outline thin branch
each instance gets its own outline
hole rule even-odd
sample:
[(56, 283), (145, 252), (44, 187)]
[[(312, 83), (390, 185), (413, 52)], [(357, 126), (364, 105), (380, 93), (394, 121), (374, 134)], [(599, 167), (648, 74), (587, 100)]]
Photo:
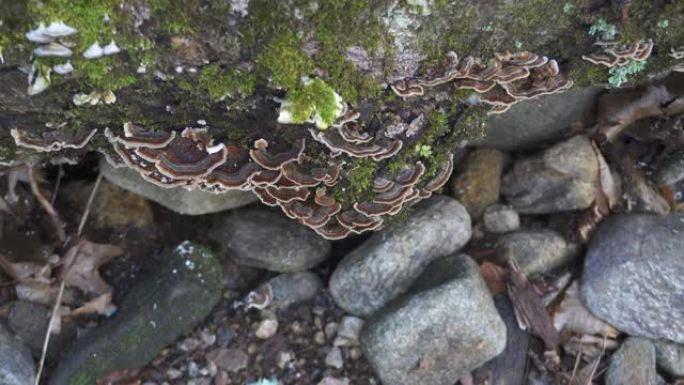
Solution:
[(32, 168), (28, 166), (28, 172), (30, 183), (31, 189), (33, 194), (48, 214), (59, 239), (62, 243), (66, 240), (66, 236), (64, 228), (64, 224), (60, 218), (59, 215), (52, 205), (45, 197), (40, 190)]
[(65, 285), (63, 280), (60, 285), (59, 291), (52, 311), (47, 330), (42, 350), (41, 358), (39, 364), (38, 370), (35, 379), (34, 385), (39, 385), (42, 373), (44, 366), (50, 339), (54, 323), (61, 304), (63, 293), (64, 293)]
[(86, 207), (81, 219), (78, 229), (77, 233), (77, 237), (80, 237), (90, 212), (93, 201), (102, 179), (102, 173), (100, 172), (97, 178), (87, 202)]
[(56, 200), (61, 183), (62, 177), (63, 179), (64, 173), (63, 167), (60, 163), (58, 170), (57, 177), (54, 190), (52, 196), (51, 200), (51, 204), (55, 205), (54, 204)]

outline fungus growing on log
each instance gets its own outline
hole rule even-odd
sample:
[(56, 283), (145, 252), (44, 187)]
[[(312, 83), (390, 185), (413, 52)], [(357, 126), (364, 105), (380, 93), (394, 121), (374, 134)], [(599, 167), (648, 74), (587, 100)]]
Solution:
[(606, 42), (600, 41), (595, 44), (601, 48), (600, 51), (587, 55), (582, 56), (583, 59), (597, 65), (603, 65), (607, 67), (624, 66), (628, 64), (632, 61), (644, 62), (650, 57), (654, 43), (650, 40), (629, 44), (624, 44), (617, 42)]
[(79, 149), (84, 147), (96, 133), (98, 129), (88, 130), (81, 130), (74, 132), (69, 132), (57, 129), (44, 131), (39, 133), (32, 132), (19, 128), (15, 128), (11, 130), (11, 134), (18, 146), (28, 148), (40, 152), (51, 152), (69, 148), (72, 149)]
[(557, 61), (525, 51), (514, 53), (496, 53), (495, 58), (484, 64), (472, 57), (467, 57), (460, 61), (456, 53), (450, 52), (440, 67), (429, 72), (423, 76), (400, 79), (392, 84), (392, 88), (396, 94), (402, 97), (422, 96), (427, 88), (431, 88), (448, 83), (453, 83), (457, 89), (467, 89), (475, 91), (480, 101), (493, 107), (489, 113), (501, 113), (520, 100), (535, 98), (543, 95), (561, 92), (570, 88), (574, 83), (560, 73)]

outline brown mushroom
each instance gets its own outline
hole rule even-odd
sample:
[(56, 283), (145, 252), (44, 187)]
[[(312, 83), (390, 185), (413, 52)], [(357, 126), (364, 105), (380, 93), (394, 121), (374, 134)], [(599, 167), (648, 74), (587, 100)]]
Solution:
[(72, 132), (58, 129), (41, 131), (31, 131), (20, 128), (15, 128), (10, 131), (11, 135), (14, 139), (17, 146), (28, 148), (40, 152), (48, 152), (59, 151), (66, 148), (75, 149), (79, 149), (84, 147), (96, 133), (98, 129), (88, 130), (80, 130)]

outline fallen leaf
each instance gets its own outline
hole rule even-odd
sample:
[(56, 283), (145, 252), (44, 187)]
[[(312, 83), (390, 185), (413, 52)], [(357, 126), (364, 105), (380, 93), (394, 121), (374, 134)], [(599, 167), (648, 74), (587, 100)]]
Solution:
[(480, 266), (480, 272), (492, 296), (494, 296), (506, 290), (506, 282), (508, 273), (506, 269), (488, 261), (484, 261)]
[(100, 266), (108, 262), (115, 257), (123, 254), (123, 250), (118, 246), (103, 244), (98, 244), (85, 240), (80, 240), (77, 244), (70, 248), (65, 255), (62, 262), (62, 268), (58, 278), (64, 281), (67, 286), (77, 287), (86, 293), (91, 293), (101, 295), (112, 291), (111, 287), (101, 278), (98, 270)]
[(112, 296), (112, 292), (107, 292), (87, 302), (80, 307), (64, 315), (64, 316), (71, 317), (82, 315), (95, 313), (100, 314), (106, 315), (111, 313), (113, 306), (111, 302)]
[(566, 290), (565, 295), (553, 317), (553, 323), (555, 328), (558, 332), (567, 331), (574, 333), (585, 334), (603, 335), (609, 338), (614, 338), (618, 336), (619, 331), (609, 324), (593, 316), (584, 306), (581, 302), (577, 282), (575, 281)]
[(559, 336), (554, 328), (550, 316), (542, 302), (541, 295), (539, 291), (527, 278), (514, 261), (509, 260), (510, 273), (507, 287), (509, 296), (514, 307), (514, 312), (519, 325), (523, 330), (527, 330), (533, 335), (540, 337), (545, 343), (547, 350), (556, 350), (558, 345)]

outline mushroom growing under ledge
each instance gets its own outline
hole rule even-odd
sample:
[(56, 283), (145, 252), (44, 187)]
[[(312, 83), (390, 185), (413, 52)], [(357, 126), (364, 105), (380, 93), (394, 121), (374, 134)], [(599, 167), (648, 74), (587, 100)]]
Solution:
[(79, 149), (85, 147), (90, 140), (96, 133), (98, 129), (86, 130), (80, 130), (73, 132), (55, 129), (56, 130), (47, 130), (38, 134), (19, 128), (15, 128), (11, 130), (11, 134), (18, 146), (28, 148), (40, 152), (51, 152), (69, 148), (72, 149)]

